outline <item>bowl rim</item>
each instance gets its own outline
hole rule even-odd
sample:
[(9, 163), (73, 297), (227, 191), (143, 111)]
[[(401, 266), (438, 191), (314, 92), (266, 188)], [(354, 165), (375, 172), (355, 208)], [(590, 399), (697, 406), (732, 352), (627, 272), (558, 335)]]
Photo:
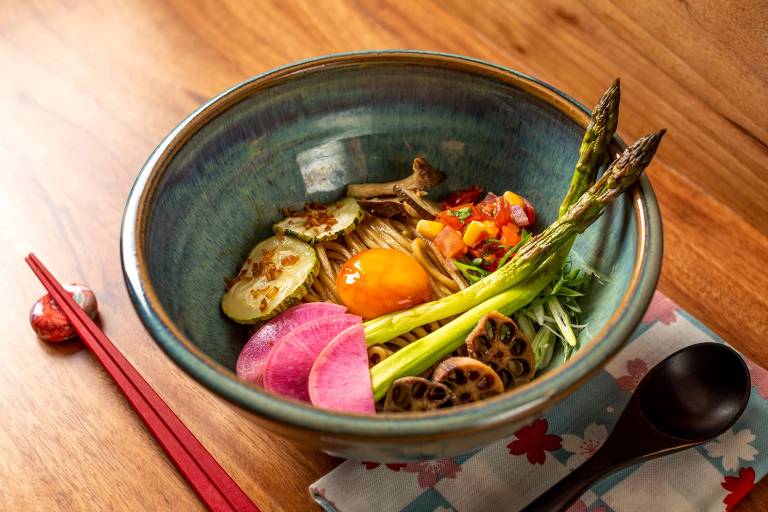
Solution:
[[(420, 50), (368, 50), (333, 54), (302, 60), (266, 71), (229, 88), (198, 107), (165, 136), (143, 165), (129, 193), (121, 226), (120, 249), (124, 281), (135, 309), (152, 338), (176, 364), (210, 390), (231, 402), (269, 421), (318, 434), (332, 434), (337, 438), (379, 440), (408, 438), (433, 440), (466, 434), (470, 431), (488, 430), (538, 413), (558, 402), (600, 370), (623, 345), (640, 321), (653, 296), (660, 273), (663, 247), (661, 219), (655, 195), (647, 177), (643, 175), (631, 192), (636, 225), (637, 249), (630, 282), (617, 309), (587, 347), (580, 350), (566, 363), (516, 390), (476, 404), (415, 415), (399, 416), (395, 422), (390, 414), (364, 415), (338, 413), (274, 395), (237, 379), (235, 373), (216, 362), (196, 347), (173, 323), (161, 304), (151, 284), (143, 254), (143, 239), (157, 185), (168, 164), (189, 138), (210, 120), (241, 100), (275, 83), (316, 70), (374, 63), (405, 63), (424, 66), (447, 67), (496, 79), (542, 99), (585, 128), (590, 111), (567, 94), (536, 78), (503, 66), (467, 56)], [(614, 138), (620, 148), (626, 147), (619, 137)]]

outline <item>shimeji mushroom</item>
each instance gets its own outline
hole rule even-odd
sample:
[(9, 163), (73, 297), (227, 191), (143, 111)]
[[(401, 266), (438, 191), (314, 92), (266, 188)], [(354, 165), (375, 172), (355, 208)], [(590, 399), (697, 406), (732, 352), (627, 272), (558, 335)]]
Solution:
[(454, 404), (463, 404), (484, 399), (502, 393), (504, 389), (502, 381), (497, 373), (489, 366), (475, 359), (468, 357), (451, 357), (441, 362), (434, 371), (432, 378), (433, 382), (445, 385), (455, 395)]
[(403, 412), (432, 410), (451, 405), (453, 396), (450, 390), (444, 385), (432, 382), (421, 377), (403, 377), (394, 382), (386, 397), (384, 407), (384, 412)]
[(497, 372), (503, 381), (505, 389), (528, 382), (533, 378), (535, 367), (535, 360), (531, 344), (513, 320), (498, 312), (494, 311), (485, 315), (465, 340), (469, 355), (487, 364)]
[(375, 217), (384, 218), (390, 218), (405, 212), (405, 208), (403, 202), (397, 198), (377, 198), (359, 199), (358, 203), (362, 208)]
[(405, 206), (405, 210), (413, 217), (422, 219), (431, 220), (436, 217), (440, 210), (440, 207), (426, 199), (425, 200), (426, 192), (421, 190), (408, 189), (396, 184), (393, 188), (398, 197), (402, 200)]
[(424, 190), (438, 185), (444, 181), (446, 177), (445, 174), (431, 166), (425, 159), (421, 157), (414, 159), (412, 166), (413, 171), (411, 175), (401, 180), (383, 183), (374, 183), (352, 184), (348, 185), (347, 190), (347, 195), (357, 198), (369, 198), (383, 196), (391, 196), (395, 194), (394, 187), (398, 186), (406, 190)]

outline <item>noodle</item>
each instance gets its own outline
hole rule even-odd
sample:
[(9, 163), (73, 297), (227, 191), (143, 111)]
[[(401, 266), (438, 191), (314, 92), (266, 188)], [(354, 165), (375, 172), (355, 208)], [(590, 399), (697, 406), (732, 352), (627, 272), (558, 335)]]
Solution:
[(326, 289), (329, 298), (334, 302), (339, 303), (341, 302), (337, 294), (335, 284), (335, 280), (328, 274), (320, 273), (318, 277), (319, 281), (323, 284)]
[(322, 270), (329, 276), (335, 275), (333, 270), (328, 259), (325, 249), (321, 244), (316, 247), (316, 253), (320, 262)]
[(361, 239), (359, 235), (356, 231), (352, 231), (354, 232), (349, 233), (349, 240), (353, 241), (354, 244), (359, 248), (358, 252), (364, 250), (368, 248), (364, 242)]
[(413, 232), (415, 228), (415, 223), (413, 229), (402, 223), (398, 221), (393, 219), (389, 219), (389, 221), (393, 227), (405, 237), (409, 236), (413, 239)]
[(335, 241), (329, 241), (323, 243), (327, 250), (333, 251), (342, 255), (345, 261), (351, 258), (353, 254), (345, 246)]
[[(370, 242), (368, 243), (369, 247), (390, 247), (393, 245), (387, 241), (383, 239), (382, 235), (378, 232), (370, 227), (370, 224), (361, 226), (361, 235), (365, 236)], [(398, 247), (392, 247), (396, 249)]]
[(313, 283), (311, 288), (313, 293), (320, 301), (324, 301), (328, 300), (327, 290), (325, 288), (318, 279), (315, 279)]
[(388, 247), (388, 245), (383, 243), (379, 242), (370, 236), (372, 235), (362, 226), (357, 233), (357, 234), (364, 243), (368, 249), (372, 249), (373, 248)]
[[(353, 239), (351, 233), (344, 235), (344, 239), (346, 243), (346, 245), (349, 250), (353, 255), (358, 253), (365, 248), (358, 244), (357, 240)], [(324, 244), (328, 242), (323, 242)]]
[(401, 337), (397, 337), (385, 343), (388, 345), (391, 345), (397, 347), (398, 349), (406, 346), (410, 343), (409, 342)]
[(367, 348), (368, 353), (369, 365), (372, 366), (380, 362), (390, 356), (394, 352), (384, 346), (380, 345), (376, 345)]
[(382, 231), (388, 234), (400, 244), (402, 248), (407, 250), (410, 247), (410, 243), (408, 239), (386, 222), (380, 219), (374, 219), (372, 224)]
[(452, 292), (458, 291), (458, 287), (454, 281), (440, 272), (434, 264), (423, 251), (425, 244), (423, 240), (417, 238), (413, 240), (411, 246), (413, 251), (413, 255), (425, 269), (433, 279), (442, 284)]

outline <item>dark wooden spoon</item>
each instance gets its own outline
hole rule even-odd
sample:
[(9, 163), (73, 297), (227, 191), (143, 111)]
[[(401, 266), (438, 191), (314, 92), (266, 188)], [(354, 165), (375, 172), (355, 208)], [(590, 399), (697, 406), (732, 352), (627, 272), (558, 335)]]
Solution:
[(743, 412), (749, 399), (751, 383), (749, 372), (742, 358), (732, 349), (726, 345), (715, 343), (702, 343), (689, 346), (674, 353), (652, 368), (639, 384), (611, 434), (600, 449), (587, 461), (526, 507), (522, 512), (549, 512), (564, 511), (592, 485), (609, 474), (630, 465), (683, 450), (703, 443), (721, 434), (733, 425)]

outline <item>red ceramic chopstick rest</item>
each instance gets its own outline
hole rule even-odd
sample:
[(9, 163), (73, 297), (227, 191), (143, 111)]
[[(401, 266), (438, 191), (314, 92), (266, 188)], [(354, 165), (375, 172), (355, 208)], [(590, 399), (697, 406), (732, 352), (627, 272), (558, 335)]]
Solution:
[[(59, 307), (49, 294), (45, 294), (32, 305), (29, 317), (32, 328), (42, 340), (49, 342), (60, 342), (74, 338), (77, 334)], [(96, 317), (98, 307), (95, 295), (88, 287), (78, 284), (62, 285), (70, 294), (78, 305), (93, 319)]]

